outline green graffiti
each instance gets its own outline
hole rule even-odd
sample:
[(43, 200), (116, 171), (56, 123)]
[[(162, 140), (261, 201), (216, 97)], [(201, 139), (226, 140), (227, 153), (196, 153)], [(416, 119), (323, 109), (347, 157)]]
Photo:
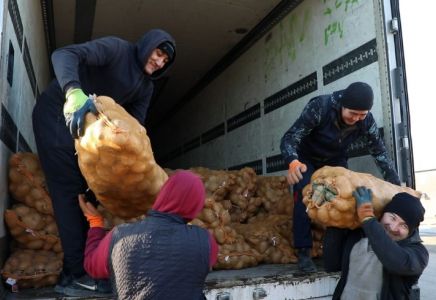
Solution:
[[(342, 20), (340, 21), (335, 21), (327, 26), (324, 31), (324, 44), (327, 45), (330, 37), (334, 35), (336, 35), (340, 37), (338, 38), (342, 38), (344, 34), (343, 23), (345, 22)], [(348, 12), (349, 5), (351, 5), (355, 3), (358, 3), (358, 0), (335, 0), (334, 4), (333, 5), (333, 9), (331, 8), (332, 6), (327, 6), (324, 15), (332, 16), (333, 10), (334, 8), (334, 10), (338, 10), (343, 8), (345, 12)], [(324, 4), (326, 4), (328, 0), (324, 0)], [(346, 4), (343, 6), (344, 2)]]
[(293, 61), (297, 58), (297, 53), (296, 49), (297, 43), (302, 43), (305, 39), (305, 34), (308, 28), (310, 19), (310, 11), (306, 10), (303, 15), (303, 19), (300, 23), (296, 15), (290, 15), (289, 22), (287, 25), (280, 21), (278, 28), (279, 28), (279, 41), (271, 40), (265, 50), (266, 55), (264, 64), (265, 68), (265, 79), (267, 79), (269, 74), (274, 70), (278, 59), (280, 64), (283, 64), (284, 54)]
[(356, 3), (358, 3), (358, 0), (346, 0), (346, 4), (345, 9), (346, 13), (348, 10), (348, 6), (351, 2), (351, 4)]
[(342, 24), (338, 22), (335, 22), (331, 24), (327, 26), (327, 27), (325, 30), (325, 45), (327, 45), (329, 37), (335, 34), (338, 34), (340, 39), (341, 38), (343, 37), (343, 33)]

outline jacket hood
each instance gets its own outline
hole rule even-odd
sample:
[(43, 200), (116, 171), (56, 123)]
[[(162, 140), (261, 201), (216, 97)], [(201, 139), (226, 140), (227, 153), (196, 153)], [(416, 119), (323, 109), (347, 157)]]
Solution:
[(147, 32), (136, 44), (136, 50), (138, 63), (143, 71), (145, 64), (153, 51), (155, 49), (163, 42), (169, 42), (173, 45), (174, 49), (174, 55), (172, 59), (166, 63), (163, 68), (154, 72), (150, 75), (148, 75), (152, 80), (160, 78), (164, 73), (166, 73), (171, 66), (174, 62), (176, 57), (176, 46), (175, 41), (170, 34), (162, 30), (158, 29), (154, 29)]
[(169, 213), (178, 215), (189, 221), (193, 220), (196, 217), (203, 207), (205, 202), (205, 190), (204, 185), (200, 177), (188, 171), (179, 171), (175, 173), (166, 181), (157, 197), (152, 209), (157, 211)]

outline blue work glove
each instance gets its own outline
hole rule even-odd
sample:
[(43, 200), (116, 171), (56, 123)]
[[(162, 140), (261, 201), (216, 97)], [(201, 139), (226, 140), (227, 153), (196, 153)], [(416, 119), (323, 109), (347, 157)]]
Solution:
[(369, 219), (370, 218), (374, 217), (374, 213), (371, 201), (372, 201), (373, 194), (371, 190), (363, 186), (361, 186), (356, 189), (356, 191), (353, 191), (353, 195), (356, 200), (356, 204), (357, 214), (360, 221), (363, 222)]
[(73, 138), (76, 139), (80, 136), (83, 136), (84, 132), (85, 115), (89, 111), (98, 116), (98, 111), (93, 102), (89, 97), (85, 95), (81, 89), (74, 89), (69, 91), (66, 96), (67, 100), (64, 106), (63, 112), (66, 122), (67, 127), (68, 127)]

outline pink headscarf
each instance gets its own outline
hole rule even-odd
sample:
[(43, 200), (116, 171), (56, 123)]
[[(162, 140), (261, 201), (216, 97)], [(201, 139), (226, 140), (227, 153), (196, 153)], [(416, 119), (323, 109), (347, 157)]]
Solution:
[(200, 177), (188, 171), (179, 171), (175, 173), (166, 181), (157, 197), (152, 209), (163, 212), (175, 214), (185, 218), (188, 222), (194, 219), (204, 206), (205, 200), (205, 190), (204, 185)]

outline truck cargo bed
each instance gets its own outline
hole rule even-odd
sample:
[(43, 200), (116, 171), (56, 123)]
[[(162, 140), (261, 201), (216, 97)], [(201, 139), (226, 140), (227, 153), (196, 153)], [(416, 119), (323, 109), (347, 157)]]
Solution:
[[(287, 300), (296, 299), (330, 299), (339, 277), (339, 273), (327, 273), (323, 271), (321, 259), (314, 259), (319, 271), (320, 272), (310, 274), (300, 272), (296, 264), (262, 264), (256, 267), (237, 270), (216, 270), (212, 272), (207, 276), (205, 288), (205, 295), (208, 300), (213, 300), (262, 299)], [(70, 297), (54, 292), (53, 287), (48, 288), (24, 290), (14, 293), (8, 293), (4, 300), (12, 300), (37, 299), (41, 300), (62, 299), (112, 299), (112, 297), (106, 298), (86, 298)]]

